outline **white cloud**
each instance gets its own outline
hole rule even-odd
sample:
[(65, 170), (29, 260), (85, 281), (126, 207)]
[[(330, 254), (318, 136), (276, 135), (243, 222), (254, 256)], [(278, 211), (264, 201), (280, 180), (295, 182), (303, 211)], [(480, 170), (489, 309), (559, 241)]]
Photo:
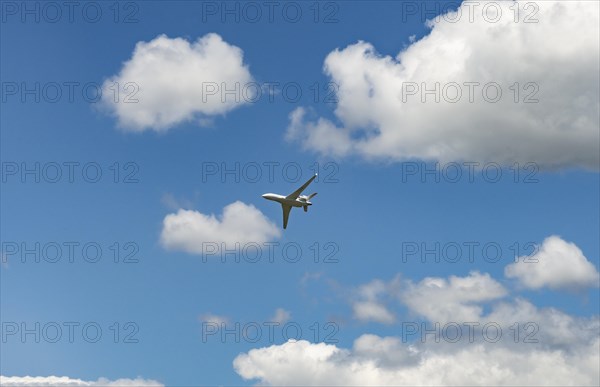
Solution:
[(360, 286), (357, 292), (357, 299), (352, 302), (353, 313), (355, 318), (362, 321), (373, 321), (385, 324), (390, 324), (395, 323), (396, 319), (393, 313), (389, 311), (379, 298), (392, 291), (391, 289), (397, 284), (398, 277), (388, 284), (380, 280), (374, 280), (369, 283)]
[[(339, 87), (338, 102), (335, 112), (339, 125), (327, 119), (307, 120), (305, 109), (299, 108), (291, 113), (286, 138), (301, 142), (304, 147), (325, 155), (342, 156), (356, 154), (368, 159), (403, 160), (414, 158), (427, 160), (497, 162), (505, 164), (535, 162), (546, 168), (577, 166), (598, 169), (600, 163), (599, 102), (599, 3), (591, 1), (547, 1), (534, 3), (539, 9), (536, 23), (524, 23), (524, 1), (518, 2), (521, 20), (514, 22), (513, 1), (496, 1), (501, 6), (503, 16), (498, 22), (492, 23), (484, 19), (482, 10), (486, 2), (482, 1), (475, 9), (473, 22), (469, 21), (469, 7), (461, 4), (462, 17), (455, 23), (447, 21), (450, 17), (433, 22), (431, 34), (411, 44), (394, 58), (378, 55), (372, 45), (362, 41), (330, 53), (325, 60), (324, 70)], [(405, 92), (410, 82), (432, 89), (438, 81), (441, 90), (453, 81), (461, 85), (462, 97), (457, 103), (446, 102), (451, 99), (450, 88), (438, 104), (429, 95), (426, 104), (421, 101), (422, 93), (402, 99), (403, 85)], [(492, 82), (499, 84), (503, 93), (498, 103), (486, 102), (482, 96), (483, 86)], [(523, 103), (523, 99), (534, 89), (522, 89), (530, 81), (540, 86), (536, 96), (538, 103)], [(463, 82), (479, 82), (481, 86), (475, 90), (473, 104), (469, 100), (469, 89)], [(521, 89), (518, 103), (514, 103), (514, 92), (508, 88), (518, 81)]]
[[(182, 38), (170, 38), (162, 34), (149, 42), (138, 42), (130, 60), (124, 63), (118, 75), (112, 77), (104, 82), (102, 89), (102, 103), (117, 117), (119, 126), (126, 130), (137, 132), (148, 130), (165, 131), (181, 123), (194, 120), (201, 126), (210, 121), (210, 117), (224, 114), (241, 105), (254, 96), (243, 96), (241, 90), (253, 90), (243, 87), (253, 81), (247, 66), (243, 62), (243, 53), (241, 49), (226, 42), (217, 34), (210, 33), (191, 43)], [(240, 91), (236, 96), (223, 94), (223, 89), (234, 90), (236, 85)]]
[(303, 148), (313, 150), (319, 153), (335, 156), (344, 156), (351, 152), (352, 144), (349, 133), (338, 128), (331, 122), (320, 117), (316, 123), (305, 122), (306, 110), (300, 106), (290, 114), (290, 124), (286, 132), (286, 139), (290, 141), (297, 140), (301, 140)]
[(8, 387), (9, 386), (93, 386), (111, 386), (109, 387), (126, 386), (136, 387), (149, 386), (157, 387), (164, 385), (161, 383), (156, 381), (139, 378), (133, 379), (124, 379), (110, 380), (105, 378), (101, 378), (95, 381), (87, 381), (79, 379), (75, 379), (64, 376), (60, 377), (56, 376), (39, 377), (23, 376), (0, 376), (0, 385)]
[[(526, 300), (516, 299), (513, 303), (505, 302), (497, 304), (488, 316), (478, 316), (475, 322), (482, 324), (496, 322), (503, 332), (498, 342), (484, 340), (480, 329), (476, 329), (472, 343), (465, 328), (460, 340), (454, 343), (441, 339), (438, 343), (430, 332), (425, 337), (422, 330), (411, 341), (401, 337), (382, 337), (371, 334), (363, 334), (356, 339), (351, 349), (341, 348), (330, 344), (291, 340), (284, 344), (250, 350), (237, 356), (233, 363), (235, 371), (246, 380), (258, 380), (260, 385), (520, 385), (598, 385), (600, 378), (600, 321), (598, 317), (586, 318), (574, 317), (552, 308), (539, 309)], [(524, 329), (527, 323), (532, 323), (538, 330)], [(519, 334), (515, 334), (515, 323), (519, 323)]]
[(491, 345), (476, 344), (438, 351), (427, 348), (418, 349), (401, 343), (398, 338), (363, 335), (356, 340), (352, 350), (322, 343), (314, 344), (304, 340), (252, 350), (237, 356), (234, 361), (234, 368), (245, 380), (258, 379), (261, 385), (329, 385), (360, 386), (387, 385), (391, 386), (406, 385), (598, 385), (599, 378), (597, 365), (600, 358), (598, 354), (599, 338), (595, 339), (572, 352), (557, 350), (525, 349)]
[(270, 322), (276, 322), (280, 324), (283, 324), (290, 320), (291, 316), (291, 312), (288, 311), (282, 308), (277, 308), (273, 317), (272, 316)]
[(180, 209), (177, 213), (168, 214), (163, 221), (163, 227), (160, 239), (163, 246), (168, 249), (184, 251), (193, 254), (202, 254), (206, 252), (208, 244), (216, 244), (219, 249), (224, 245), (228, 249), (235, 248), (236, 244), (242, 249), (246, 243), (262, 244), (280, 236), (281, 232), (277, 226), (272, 222), (259, 210), (252, 205), (247, 205), (239, 200), (224, 207), (222, 216), (218, 218), (213, 214), (206, 215), (197, 211)]
[(531, 257), (518, 257), (518, 261), (505, 267), (505, 275), (509, 278), (515, 278), (527, 288), (538, 289), (546, 286), (554, 289), (565, 288), (578, 288), (599, 286), (600, 276), (594, 265), (585, 257), (580, 249), (573, 243), (567, 242), (557, 236), (550, 236), (544, 240), (542, 244)]
[(374, 301), (358, 301), (353, 304), (353, 309), (354, 317), (362, 321), (372, 321), (379, 322), (385, 324), (390, 324), (395, 322), (395, 318), (394, 314), (387, 309), (384, 305), (378, 302)]
[[(283, 344), (253, 349), (236, 357), (233, 362), (234, 369), (244, 380), (256, 380), (259, 385), (390, 385), (600, 385), (600, 316), (584, 317), (572, 316), (554, 308), (539, 308), (523, 298), (517, 297), (510, 301), (500, 300), (508, 291), (488, 274), (474, 271), (465, 277), (451, 276), (447, 278), (429, 277), (417, 282), (401, 280), (399, 276), (388, 282), (376, 279), (361, 286), (352, 292), (357, 300), (378, 302), (385, 297), (396, 297), (430, 323), (426, 326), (421, 325), (423, 321), (408, 322), (404, 319), (397, 336), (383, 337), (367, 333), (358, 337), (350, 349), (330, 344), (291, 340)], [(453, 332), (443, 334), (446, 322), (453, 322), (462, 327), (462, 334), (456, 342)], [(485, 334), (482, 328), (490, 324), (497, 326), (501, 335), (495, 341), (495, 333)], [(418, 330), (410, 335), (404, 323), (412, 323)], [(490, 304), (490, 311), (484, 314), (483, 304)], [(463, 323), (471, 323), (470, 329)], [(434, 326), (438, 322), (437, 334)]]
[[(496, 304), (488, 315), (479, 320), (484, 321), (490, 321), (498, 323), (507, 334), (509, 339), (514, 339), (514, 334), (510, 327), (517, 321), (520, 325), (520, 336), (518, 341), (522, 342), (528, 337), (539, 341), (540, 347), (567, 350), (582, 347), (600, 337), (600, 319), (598, 315), (588, 318), (572, 316), (554, 308), (538, 308), (530, 302), (519, 297), (512, 302), (503, 302)], [(524, 329), (526, 323), (533, 323), (538, 326)]]
[(451, 321), (466, 322), (479, 320), (483, 310), (480, 304), (504, 297), (508, 293), (504, 287), (486, 273), (482, 274), (474, 270), (464, 277), (451, 276), (447, 279), (438, 277), (428, 277), (415, 284), (411, 281), (407, 281), (399, 296), (402, 302), (414, 312), (430, 320), (443, 324)]

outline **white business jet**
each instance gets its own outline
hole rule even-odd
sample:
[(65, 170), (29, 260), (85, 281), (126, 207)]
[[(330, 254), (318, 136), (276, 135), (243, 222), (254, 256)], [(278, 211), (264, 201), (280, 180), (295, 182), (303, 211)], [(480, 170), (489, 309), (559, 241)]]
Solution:
[(298, 189), (289, 195), (285, 196), (271, 193), (267, 193), (262, 196), (263, 198), (281, 203), (283, 212), (283, 228), (286, 229), (288, 221), (290, 211), (292, 207), (304, 207), (304, 212), (308, 212), (308, 206), (312, 205), (310, 199), (318, 193), (313, 193), (307, 196), (305, 195), (300, 195), (317, 176), (317, 173), (312, 177)]

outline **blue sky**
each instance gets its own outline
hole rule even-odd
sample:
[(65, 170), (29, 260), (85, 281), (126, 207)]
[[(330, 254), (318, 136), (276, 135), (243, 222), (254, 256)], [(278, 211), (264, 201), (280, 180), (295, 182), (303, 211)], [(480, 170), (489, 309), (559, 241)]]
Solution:
[[(97, 2), (103, 13), (98, 23), (89, 23), (76, 11), (72, 24), (64, 15), (58, 22), (23, 20), (3, 3), (1, 33), (2, 251), (1, 283), (2, 343), (0, 372), (9, 384), (21, 377), (66, 377), (85, 381), (135, 379), (172, 385), (330, 384), (358, 380), (363, 384), (402, 384), (403, 364), (387, 379), (344, 379), (347, 368), (330, 371), (340, 378), (304, 379), (290, 371), (290, 379), (280, 379), (286, 368), (269, 368), (252, 349), (274, 350), (285, 344), (280, 331), (255, 343), (214, 335), (203, 341), (203, 322), (223, 320), (227, 327), (272, 321), (278, 307), (291, 314), (281, 322), (298, 324), (309, 347), (319, 351), (328, 321), (336, 326), (334, 345), (369, 363), (354, 341), (366, 334), (395, 338), (402, 336), (402, 321), (447, 322), (445, 309), (421, 287), (423, 278), (465, 278), (466, 298), (451, 285), (445, 292), (453, 321), (464, 321), (474, 306), (482, 322), (492, 320), (502, 301), (514, 306), (523, 300), (535, 305), (543, 351), (554, 351), (556, 323), (542, 318), (552, 312), (569, 321), (571, 353), (581, 341), (597, 342), (600, 191), (598, 172), (598, 60), (597, 35), (598, 11), (580, 22), (584, 42), (568, 48), (561, 39), (541, 48), (535, 42), (558, 20), (554, 33), (564, 37), (583, 12), (584, 2), (565, 8), (539, 3), (538, 24), (473, 22), (443, 23), (430, 29), (398, 1), (293, 3), (304, 12), (296, 24), (276, 12), (272, 23), (264, 16), (256, 23), (206, 14), (207, 7), (244, 6), (236, 2), (120, 2), (119, 23), (113, 22), (113, 2)], [(200, 68), (188, 74), (159, 70), (171, 54), (176, 67), (188, 59), (198, 60), (216, 75), (225, 65), (212, 57), (210, 48), (200, 60), (193, 49), (164, 54), (177, 37), (191, 43), (216, 33), (233, 59), (241, 54), (242, 65), (231, 64), (240, 80), (246, 75), (259, 84), (278, 83), (272, 102), (265, 93), (256, 103), (231, 104), (224, 113), (207, 114), (201, 101), (162, 84), (153, 106), (166, 116), (182, 106), (193, 106), (184, 119), (140, 124), (134, 110), (117, 110), (123, 103), (89, 102), (79, 95), (80, 85), (124, 80), (139, 83), (141, 100), (152, 81), (163, 76), (167, 85), (223, 80), (204, 76)], [(416, 101), (398, 110), (377, 96), (395, 93), (398, 79), (417, 82), (499, 82), (506, 94), (501, 103), (445, 104), (437, 112)], [(204, 260), (196, 247), (203, 242), (235, 242), (235, 235), (256, 235), (243, 243), (279, 242), (274, 261), (242, 262)], [(287, 231), (281, 230), (281, 208), (259, 196), (266, 192), (291, 193), (314, 173), (318, 164), (320, 177), (306, 192), (318, 192), (308, 213), (293, 209)], [(195, 224), (202, 232), (185, 236), (189, 221), (168, 232), (165, 218), (182, 219), (180, 208), (196, 215), (221, 217), (225, 207), (238, 201), (244, 204), (230, 223), (211, 229), (211, 222)], [(57, 344), (9, 333), (12, 326), (78, 322), (73, 343), (64, 331)], [(478, 163), (472, 182), (464, 175), (458, 182), (418, 175), (425, 169), (472, 161)], [(507, 275), (517, 245), (522, 257), (533, 243), (538, 246), (545, 269), (525, 267)], [(408, 257), (407, 247), (462, 245), (460, 262), (445, 262), (439, 249), (420, 263), (421, 251)], [(508, 85), (534, 81), (540, 88), (538, 104), (513, 103)], [(29, 94), (23, 103), (19, 92), (36, 84), (63, 84), (63, 96), (54, 104), (42, 92), (39, 103)], [(34, 247), (37, 242), (51, 250), (53, 242), (63, 246), (60, 262), (45, 263), (40, 250), (22, 260), (11, 248)], [(205, 175), (207, 165), (239, 169), (260, 164), (262, 177)], [(164, 50), (139, 54), (125, 73), (137, 43), (154, 41), (164, 34)], [(98, 343), (88, 343), (77, 329), (91, 321), (103, 329)], [(90, 243), (103, 249), (99, 263), (85, 262), (80, 249)], [(280, 248), (288, 243), (303, 248), (299, 263), (286, 262)], [(481, 246), (491, 243), (503, 249), (499, 262), (486, 262)], [(598, 365), (582, 369), (578, 385), (598, 382)], [(486, 180), (480, 167), (501, 165), (502, 177), (495, 183)], [(103, 173), (98, 182), (88, 182), (80, 171), (89, 164)], [(522, 65), (523, 58), (540, 57), (543, 51), (549, 68)], [(324, 102), (328, 81), (340, 88), (336, 103)], [(299, 101), (281, 93), (283, 86), (293, 84), (303, 90)], [(280, 358), (311, 374), (308, 359), (287, 357)], [(322, 256), (333, 250), (335, 263), (314, 262), (314, 245)], [(135, 263), (114, 262), (115, 242), (121, 257), (134, 250)], [(63, 175), (55, 184), (43, 178), (57, 164)], [(73, 102), (68, 100), (64, 82), (79, 82)], [(302, 170), (298, 179), (284, 173), (282, 167), (293, 164)], [(485, 50), (477, 51), (483, 40), (475, 32), (491, 28)], [(21, 174), (22, 167), (34, 168), (38, 162), (42, 177)], [(291, 113), (307, 111), (295, 133)], [(64, 243), (74, 242), (75, 260), (69, 263)], [(76, 163), (73, 182), (68, 182), (66, 163)], [(134, 12), (134, 23), (122, 23), (123, 11)], [(476, 246), (473, 262), (468, 262), (466, 243)], [(271, 182), (265, 164), (275, 162), (275, 174)], [(124, 337), (135, 330), (136, 343), (123, 343)], [(512, 33), (514, 50), (500, 37)], [(371, 45), (376, 53), (361, 49), (359, 40)], [(368, 92), (352, 83), (371, 82)], [(516, 384), (528, 384), (514, 369)], [(315, 322), (319, 325), (320, 339), (313, 336)], [(366, 105), (360, 97), (364, 91), (371, 100)], [(521, 166), (515, 183), (514, 162)], [(313, 6), (322, 12), (315, 23)], [(453, 383), (486, 383), (476, 379)], [(332, 11), (332, 24), (322, 21)], [(359, 313), (361, 301), (370, 312)], [(316, 101), (312, 86), (321, 90)], [(424, 3), (410, 3), (422, 11)], [(418, 74), (425, 67), (430, 78)], [(406, 172), (418, 167), (417, 176)]]

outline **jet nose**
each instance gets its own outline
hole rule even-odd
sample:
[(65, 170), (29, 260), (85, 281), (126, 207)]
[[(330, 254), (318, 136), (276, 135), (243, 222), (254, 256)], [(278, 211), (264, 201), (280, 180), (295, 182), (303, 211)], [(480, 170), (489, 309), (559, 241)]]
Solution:
[(267, 198), (267, 195), (269, 194), (265, 194), (261, 195), (263, 198)]

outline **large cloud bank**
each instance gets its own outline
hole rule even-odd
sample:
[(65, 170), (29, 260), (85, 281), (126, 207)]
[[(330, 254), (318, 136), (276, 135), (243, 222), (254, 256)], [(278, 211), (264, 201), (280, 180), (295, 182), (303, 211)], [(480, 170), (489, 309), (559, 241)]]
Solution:
[[(338, 157), (356, 155), (366, 159), (404, 160), (412, 158), (444, 162), (455, 161), (498, 162), (504, 164), (535, 162), (547, 169), (579, 166), (598, 170), (600, 161), (599, 104), (599, 3), (594, 1), (545, 1), (541, 2), (481, 1), (463, 3), (457, 11), (431, 22), (431, 33), (410, 45), (395, 57), (379, 55), (373, 45), (362, 41), (332, 52), (325, 58), (324, 71), (339, 87), (335, 121), (311, 117), (309, 110), (299, 107), (291, 113), (286, 137), (317, 153)], [(503, 94), (497, 97), (498, 86)], [(515, 7), (520, 9), (515, 17)], [(496, 17), (499, 9), (502, 17)]]

